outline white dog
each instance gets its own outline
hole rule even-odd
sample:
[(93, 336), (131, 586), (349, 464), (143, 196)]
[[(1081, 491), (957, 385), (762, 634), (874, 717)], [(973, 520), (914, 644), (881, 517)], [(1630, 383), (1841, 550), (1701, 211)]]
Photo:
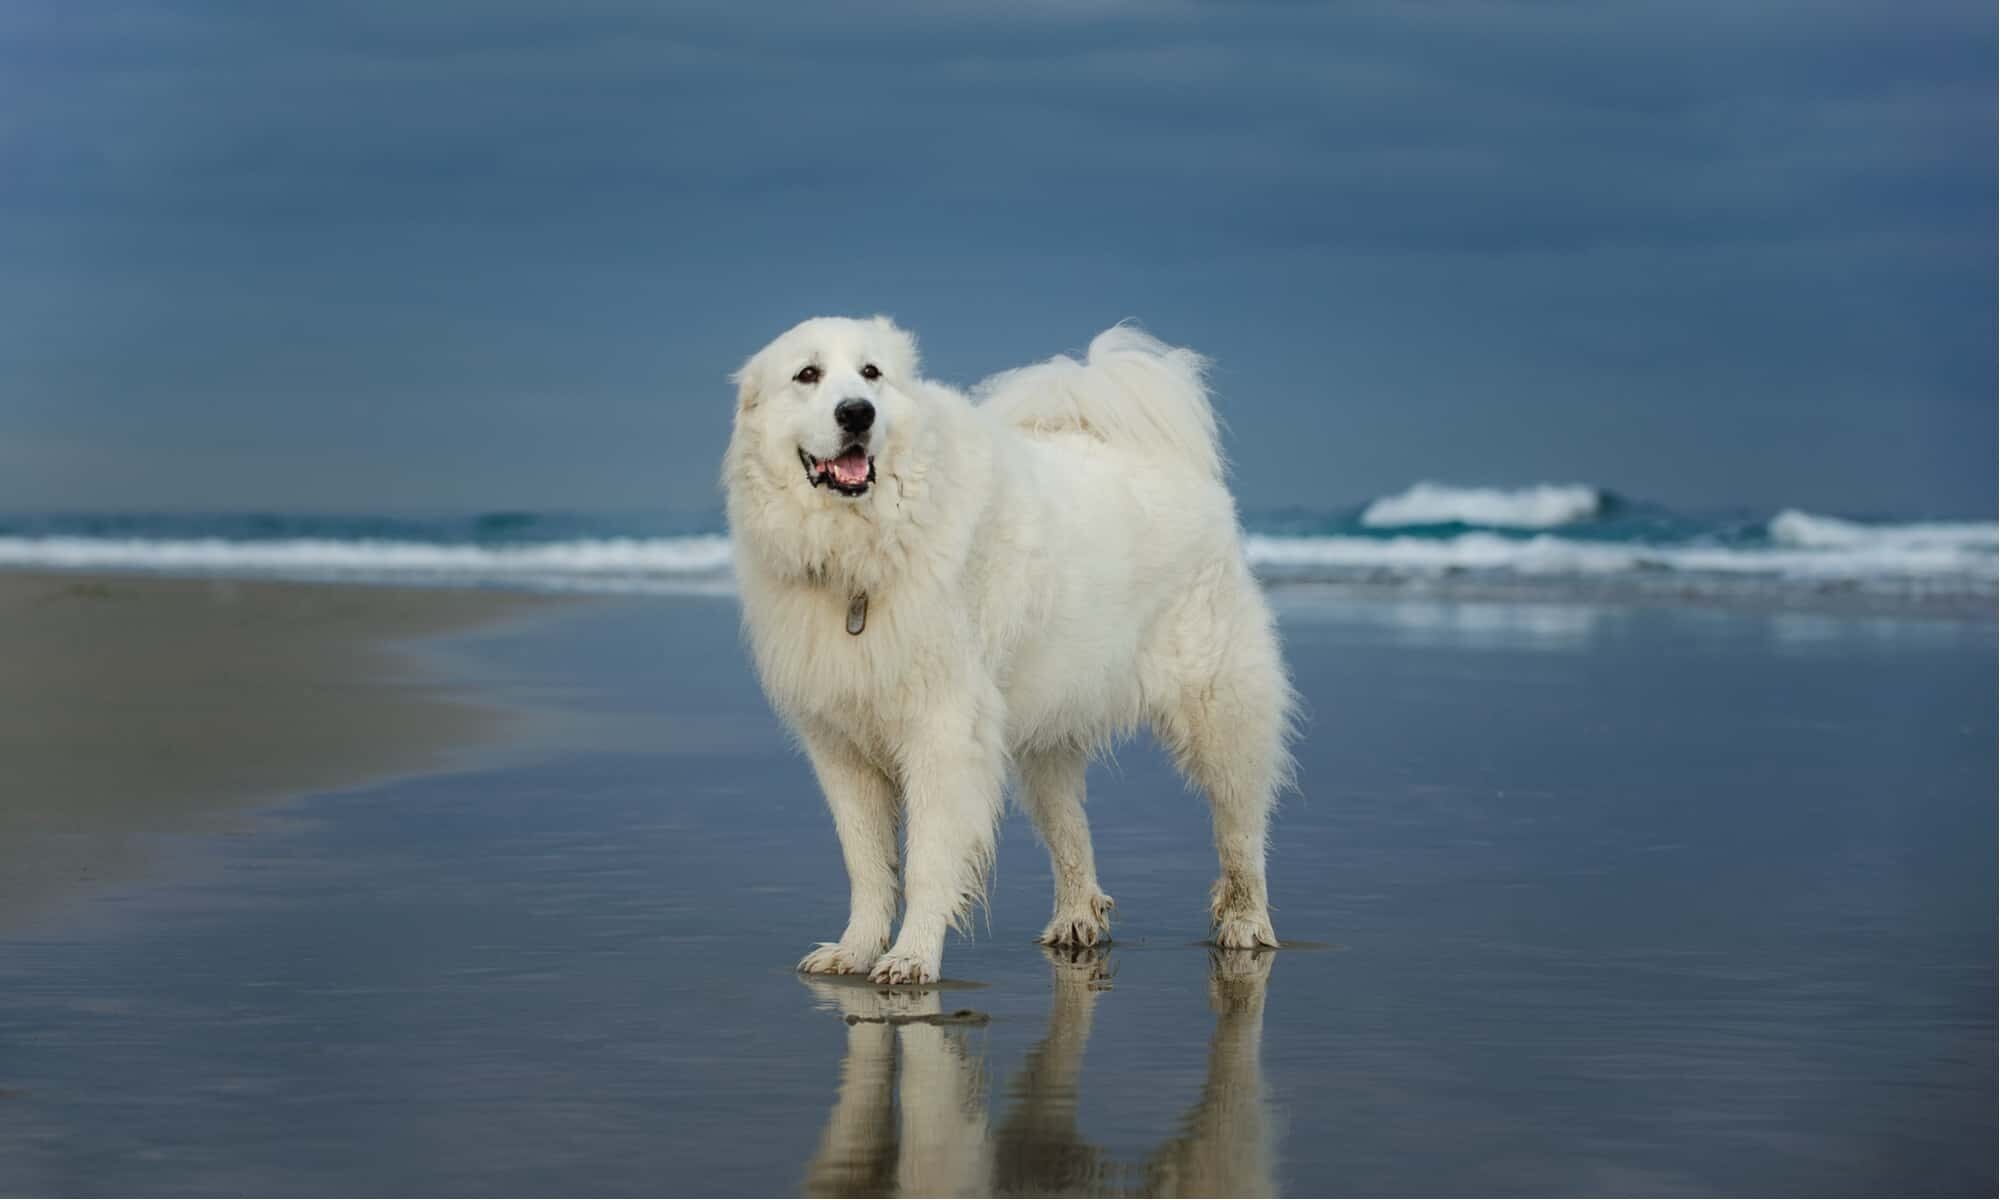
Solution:
[[(724, 480), (746, 631), (767, 696), (804, 743), (834, 818), (851, 886), (850, 920), (838, 941), (819, 946), (798, 965), (803, 972), (864, 973), (884, 984), (936, 981), (947, 928), (962, 928), (985, 891), (1009, 767), (1053, 861), (1056, 899), (1044, 943), (1089, 945), (1107, 937), (1111, 900), (1100, 888), (1082, 802), (1090, 755), (1147, 722), (1210, 801), (1221, 874), (1211, 894), (1215, 944), (1233, 949), (1277, 945), (1267, 910), (1265, 848), (1269, 810), (1287, 774), (1292, 699), (1269, 610), (1246, 565), (1199, 357), (1121, 325), (1096, 337), (1083, 363), (1062, 357), (988, 380), (978, 403), (921, 377), (915, 340), (880, 318), (810, 320), (783, 334), (744, 365)], [(903, 829), (903, 922), (891, 944), (898, 904), (898, 825)]]

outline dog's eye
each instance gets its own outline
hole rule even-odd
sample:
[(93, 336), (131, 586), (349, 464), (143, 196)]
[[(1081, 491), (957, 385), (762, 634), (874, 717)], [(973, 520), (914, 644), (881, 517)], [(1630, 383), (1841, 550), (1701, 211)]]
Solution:
[(881, 372), (879, 368), (872, 364), (866, 364), (861, 369), (860, 373), (863, 379), (871, 382), (880, 378)]
[(807, 385), (815, 384), (821, 379), (821, 370), (816, 366), (805, 366), (793, 378), (794, 382)]

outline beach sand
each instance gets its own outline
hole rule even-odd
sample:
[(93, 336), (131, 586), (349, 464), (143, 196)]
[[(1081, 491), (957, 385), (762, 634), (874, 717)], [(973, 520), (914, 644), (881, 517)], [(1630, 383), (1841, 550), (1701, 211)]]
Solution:
[(551, 603), (519, 594), (110, 576), (0, 574), (0, 761), (5, 763), (4, 803), (0, 803), (0, 929), (83, 885), (128, 878), (143, 867), (146, 836), (216, 828), (260, 802), (409, 773), (444, 763), (451, 752), (504, 737), (505, 713), (445, 689), (438, 669), (390, 643), (472, 630)]
[[(77, 748), (131, 736), (203, 762), (158, 767), (181, 817), (137, 814), (116, 770), (85, 786), (46, 750), (28, 825), (211, 824), (255, 795), (319, 789), (212, 845), (203, 871), (156, 870), (64, 906), (73, 918), (0, 930), (0, 1194), (1940, 1194), (1991, 1195), (1995, 1184), (1995, 631), (1991, 622), (1347, 597), (1281, 589), (1273, 596), (1309, 724), (1274, 832), (1271, 884), (1278, 933), (1323, 949), (1218, 957), (1199, 944), (1214, 863), (1204, 810), (1143, 741), (1091, 773), (1090, 821), (1118, 920), (1109, 952), (1068, 960), (1032, 945), (1049, 909), (1047, 860), (1018, 812), (1005, 820), (989, 913), (945, 954), (954, 990), (892, 995), (798, 979), (790, 965), (842, 925), (847, 886), (818, 788), (756, 689), (728, 598), (609, 599), (451, 640), (458, 675), (423, 674), (373, 641), (517, 612), (509, 597), (237, 587), (233, 607), (204, 585), (43, 579), (7, 587), (54, 608), (35, 653), (52, 681), (74, 660), (106, 675), (56, 704), (11, 680), (8, 739), (59, 727)], [(567, 737), (446, 763), (442, 746), (509, 733), (482, 712), (527, 691), (568, 707)], [(200, 716), (257, 675), (252, 726)], [(113, 650), (158, 669), (147, 683), (100, 661)], [(174, 738), (143, 730), (160, 708), (186, 708)], [(244, 765), (242, 748), (269, 740), (288, 758)], [(196, 630), (237, 658), (234, 675), (202, 652)]]

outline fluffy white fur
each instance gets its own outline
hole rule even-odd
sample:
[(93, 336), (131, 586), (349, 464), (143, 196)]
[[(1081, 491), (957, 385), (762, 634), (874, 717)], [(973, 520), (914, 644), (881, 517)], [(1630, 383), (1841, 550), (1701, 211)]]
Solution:
[[(745, 364), (723, 478), (747, 635), (767, 696), (802, 741), (828, 799), (851, 884), (847, 929), (800, 962), (804, 972), (866, 973), (881, 983), (922, 983), (938, 979), (945, 936), (982, 901), (1009, 769), (1055, 865), (1054, 915), (1042, 938), (1053, 945), (1104, 941), (1112, 902), (1100, 889), (1083, 804), (1088, 758), (1137, 726), (1148, 723), (1210, 802), (1221, 873), (1211, 896), (1215, 943), (1232, 948), (1277, 945), (1268, 914), (1264, 860), (1269, 812), (1286, 775), (1292, 698), (1269, 611), (1245, 563), (1199, 357), (1123, 325), (1097, 336), (1082, 363), (1063, 357), (1000, 376), (979, 388), (979, 402), (922, 377), (914, 339), (881, 317), (812, 319), (783, 334)], [(836, 424), (834, 406), (866, 398), (877, 414), (867, 435), (875, 482), (859, 497), (812, 485), (808, 461), (838, 457), (853, 439)], [(866, 626), (858, 636), (846, 631), (851, 604), (866, 594)], [(897, 930), (900, 829), (903, 921)]]

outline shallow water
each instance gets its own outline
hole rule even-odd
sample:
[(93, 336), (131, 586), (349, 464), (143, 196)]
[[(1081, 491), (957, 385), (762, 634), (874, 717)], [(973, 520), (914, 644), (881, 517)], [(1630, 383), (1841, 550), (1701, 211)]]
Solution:
[(1030, 944), (1046, 915), (1048, 867), (1018, 814), (1006, 822), (989, 927), (947, 949), (947, 974), (986, 986), (900, 996), (798, 979), (788, 964), (841, 926), (845, 889), (830, 826), (803, 762), (787, 752), (747, 673), (727, 601), (618, 602), (468, 648), (504, 664), (519, 698), (561, 700), (592, 715), (568, 751), (288, 805), (254, 833), (184, 846), (191, 865), (176, 878), (89, 900), (49, 926), (0, 941), (0, 1191), (58, 1193), (1472, 1193), (1991, 1193), (1995, 1186), (1995, 632), (1990, 624), (1515, 605), (1357, 604), (1280, 591), (1288, 649), (1312, 714), (1301, 784), (1278, 821), (1272, 883), (1279, 933), (1326, 948), (1219, 956), (1196, 944), (1211, 867), (1203, 810), (1147, 746), (1093, 773), (1092, 813), (1104, 883), (1119, 902), (1116, 945), (1072, 961)]

